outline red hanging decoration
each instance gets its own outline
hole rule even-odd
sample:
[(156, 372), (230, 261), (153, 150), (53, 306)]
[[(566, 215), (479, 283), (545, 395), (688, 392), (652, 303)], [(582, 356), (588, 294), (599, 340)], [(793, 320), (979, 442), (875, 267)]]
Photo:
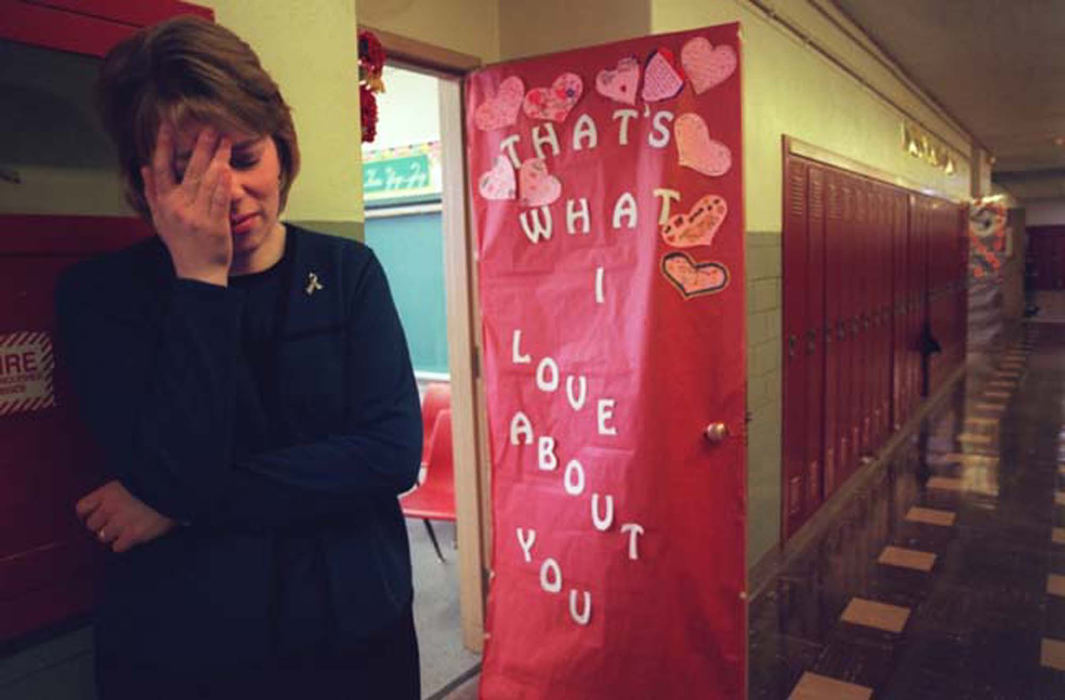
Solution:
[(376, 93), (385, 91), (382, 76), (386, 56), (383, 46), (373, 33), (365, 30), (359, 30), (358, 35), (359, 75), (361, 133), (363, 142), (373, 142), (376, 136), (376, 128), (378, 117)]

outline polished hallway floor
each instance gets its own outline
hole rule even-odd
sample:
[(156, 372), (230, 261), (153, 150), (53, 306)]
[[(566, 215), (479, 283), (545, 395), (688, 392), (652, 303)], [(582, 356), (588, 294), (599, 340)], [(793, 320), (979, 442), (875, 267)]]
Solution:
[(826, 529), (752, 600), (750, 610), (750, 698), (1065, 698), (1065, 325), (1028, 324), (1022, 336), (1001, 353), (970, 370), (948, 399), (924, 419), (920, 431), (875, 472)]

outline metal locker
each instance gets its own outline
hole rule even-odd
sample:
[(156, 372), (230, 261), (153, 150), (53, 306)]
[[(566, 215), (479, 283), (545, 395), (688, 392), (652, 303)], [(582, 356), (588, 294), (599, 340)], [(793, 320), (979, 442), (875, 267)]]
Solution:
[(784, 326), (783, 361), (784, 373), (783, 470), (784, 528), (786, 537), (795, 532), (805, 519), (806, 424), (805, 417), (807, 355), (804, 346), (804, 337), (807, 330), (805, 292), (810, 283), (807, 278), (807, 236), (806, 227), (807, 197), (807, 166), (801, 161), (789, 159), (786, 172), (785, 212), (783, 250), (783, 308)]
[(840, 297), (840, 315), (837, 336), (839, 343), (839, 381), (834, 398), (837, 404), (837, 418), (840, 428), (839, 451), (838, 459), (840, 483), (851, 474), (857, 435), (857, 424), (854, 397), (854, 318), (856, 311), (853, 268), (855, 260), (853, 245), (855, 198), (853, 184), (850, 175), (842, 174), (839, 177), (842, 208), (837, 240), (839, 251), (836, 292)]
[(825, 356), (824, 411), (824, 483), (823, 494), (826, 499), (838, 486), (842, 475), (841, 460), (842, 456), (843, 432), (839, 414), (839, 399), (842, 368), (842, 316), (843, 310), (840, 289), (843, 261), (841, 240), (842, 236), (843, 195), (839, 176), (834, 170), (828, 170), (825, 177), (826, 189), (825, 234), (824, 238), (825, 290), (825, 321), (823, 339)]
[(867, 429), (868, 391), (865, 354), (867, 334), (864, 329), (866, 302), (869, 287), (866, 265), (867, 227), (867, 201), (864, 181), (851, 176), (854, 192), (854, 207), (852, 211), (850, 244), (854, 257), (848, 275), (852, 282), (851, 297), (853, 305), (851, 315), (852, 340), (853, 346), (851, 382), (850, 388), (852, 419), (856, 427), (853, 445), (853, 462), (849, 467), (854, 470), (867, 448)]
[(807, 329), (806, 346), (807, 356), (806, 411), (807, 431), (806, 444), (807, 482), (807, 507), (811, 514), (823, 500), (824, 435), (823, 431), (825, 390), (824, 328), (826, 324), (825, 291), (825, 184), (824, 170), (812, 164), (808, 170), (807, 270), (808, 287), (806, 291), (807, 311)]

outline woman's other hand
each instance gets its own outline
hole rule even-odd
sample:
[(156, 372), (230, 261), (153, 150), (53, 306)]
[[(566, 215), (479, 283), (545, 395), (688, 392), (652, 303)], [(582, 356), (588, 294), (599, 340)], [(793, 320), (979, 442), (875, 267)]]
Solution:
[[(141, 168), (145, 194), (156, 231), (169, 250), (178, 277), (226, 286), (233, 255), (229, 216), (232, 172), (230, 168), (232, 142), (210, 125), (198, 129), (182, 175), (178, 173), (175, 163), (185, 159), (175, 152), (176, 135), (172, 125), (164, 121), (159, 128), (151, 165)], [(192, 140), (184, 131), (182, 136)]]
[(83, 497), (76, 505), (76, 512), (88, 529), (93, 532), (100, 542), (111, 547), (114, 552), (119, 553), (127, 551), (137, 545), (146, 543), (164, 535), (176, 527), (176, 522), (158, 512), (135, 497), (118, 481), (111, 481)]

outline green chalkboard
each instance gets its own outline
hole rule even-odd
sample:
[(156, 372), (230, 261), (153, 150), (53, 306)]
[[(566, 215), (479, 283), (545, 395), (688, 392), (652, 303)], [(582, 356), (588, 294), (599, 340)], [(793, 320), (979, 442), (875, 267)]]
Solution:
[(404, 329), (415, 369), (432, 372), (448, 372), (445, 299), (441, 214), (437, 212), (367, 219), (365, 223), (365, 243), (373, 249), (385, 270)]
[(407, 156), (363, 163), (363, 195), (378, 195), (386, 193), (393, 196), (423, 192), (429, 189), (431, 184), (430, 163), (428, 154), (416, 154)]

